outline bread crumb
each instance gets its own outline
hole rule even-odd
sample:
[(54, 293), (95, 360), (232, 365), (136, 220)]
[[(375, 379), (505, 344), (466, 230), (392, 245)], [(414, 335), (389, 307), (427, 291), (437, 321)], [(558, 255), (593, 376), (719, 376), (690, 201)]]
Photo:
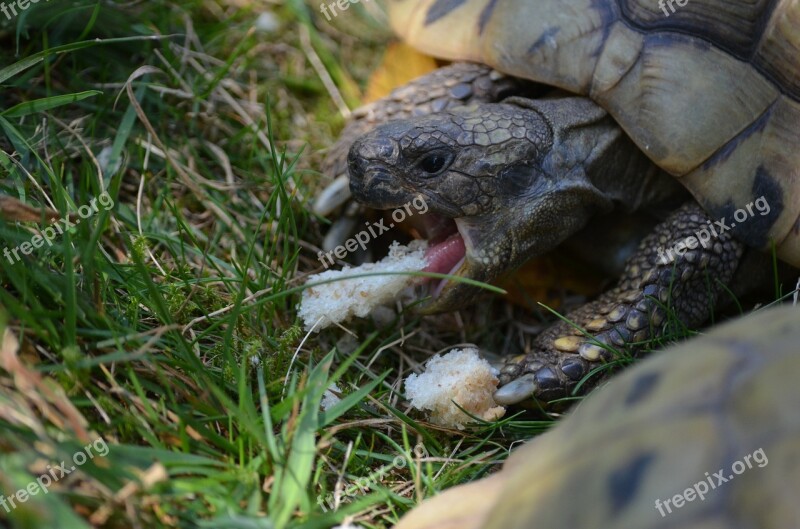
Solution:
[(349, 276), (366, 273), (389, 272), (411, 272), (423, 270), (426, 265), (424, 255), (428, 242), (421, 240), (414, 240), (407, 247), (395, 242), (391, 245), (388, 256), (377, 263), (367, 263), (354, 268), (346, 267), (341, 270), (331, 270), (310, 276), (307, 283), (335, 279), (336, 281), (304, 289), (297, 313), (303, 321), (306, 331), (313, 329), (318, 331), (332, 324), (348, 320), (354, 316), (366, 317), (374, 308), (394, 300), (400, 292), (414, 280), (414, 276), (393, 274), (387, 275), (379, 275), (346, 279)]
[(472, 415), (487, 421), (497, 420), (504, 416), (506, 409), (494, 403), (493, 396), (499, 381), (494, 370), (486, 360), (480, 357), (475, 348), (453, 349), (444, 356), (435, 355), (426, 363), (424, 372), (420, 375), (412, 374), (405, 380), (406, 394), (415, 409), (431, 411), (431, 421), (442, 426), (463, 429), (465, 424), (474, 420), (456, 406), (453, 401)]
[(326, 411), (333, 407), (341, 401), (340, 395), (342, 394), (342, 390), (334, 383), (326, 390), (321, 401), (321, 408)]

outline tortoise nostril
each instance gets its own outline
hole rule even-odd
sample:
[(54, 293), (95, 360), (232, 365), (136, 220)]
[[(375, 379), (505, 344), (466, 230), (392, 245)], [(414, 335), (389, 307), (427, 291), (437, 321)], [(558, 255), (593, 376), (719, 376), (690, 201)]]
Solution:
[(396, 159), (400, 150), (397, 143), (391, 139), (370, 135), (356, 140), (351, 147), (348, 154), (348, 170), (351, 183), (351, 187), (355, 185), (367, 185), (367, 181), (388, 177), (387, 169)]
[(351, 192), (358, 202), (369, 203), (377, 196), (386, 192), (380, 190), (386, 188), (393, 188), (392, 179), (392, 174), (388, 167), (391, 163), (398, 150), (394, 141), (383, 138), (376, 138), (372, 135), (360, 138), (353, 143), (348, 154), (348, 168)]

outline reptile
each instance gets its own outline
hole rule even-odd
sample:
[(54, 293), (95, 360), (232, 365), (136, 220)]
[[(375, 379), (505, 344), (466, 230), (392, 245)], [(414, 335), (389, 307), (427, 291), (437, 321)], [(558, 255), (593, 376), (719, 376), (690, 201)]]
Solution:
[[(662, 336), (672, 319), (694, 329), (706, 323), (720, 299), (749, 289), (771, 255), (792, 267), (800, 266), (800, 31), (800, 3), (791, 0), (753, 1), (694, 0), (665, 16), (657, 3), (632, 0), (395, 0), (388, 3), (391, 26), (405, 41), (426, 53), (456, 62), (419, 79), (359, 111), (330, 155), (326, 170), (333, 175), (347, 171), (354, 199), (374, 209), (392, 209), (419, 197), (429, 205), (424, 231), (430, 242), (428, 270), (489, 282), (528, 260), (565, 245), (587, 252), (597, 265), (619, 270), (617, 283), (594, 300), (569, 313), (538, 336), (530, 352), (505, 360), (495, 401), (509, 406), (532, 398), (544, 403), (566, 396), (598, 366), (623, 349), (635, 354), (644, 343)], [(428, 281), (429, 298), (416, 309), (429, 313), (459, 309), (477, 299), (477, 287), (454, 280)], [(604, 242), (605, 227), (639, 211), (656, 219), (646, 236), (624, 252)]]

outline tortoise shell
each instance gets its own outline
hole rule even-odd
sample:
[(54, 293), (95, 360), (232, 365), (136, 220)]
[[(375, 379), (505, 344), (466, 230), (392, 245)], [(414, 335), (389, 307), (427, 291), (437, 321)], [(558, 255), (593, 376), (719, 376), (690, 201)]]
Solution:
[(763, 196), (770, 208), (766, 215), (752, 215), (732, 230), (744, 243), (761, 249), (775, 243), (779, 258), (800, 267), (800, 2), (791, 0), (392, 0), (389, 5), (390, 19), (396, 32), (413, 46), (438, 57), (484, 63), (504, 73), (537, 81), (590, 97), (608, 111), (635, 142), (659, 166), (680, 180), (713, 218), (732, 220), (735, 212)]
[(795, 379), (800, 370), (800, 307), (784, 307), (761, 311), (715, 329), (707, 335), (653, 355), (598, 389), (552, 429), (513, 453), (501, 471), (486, 479), (451, 489), (430, 499), (404, 517), (394, 529), (560, 529), (569, 528), (662, 529), (679, 527), (683, 529), (783, 529), (800, 526), (800, 503), (796, 500), (800, 481), (800, 387)]

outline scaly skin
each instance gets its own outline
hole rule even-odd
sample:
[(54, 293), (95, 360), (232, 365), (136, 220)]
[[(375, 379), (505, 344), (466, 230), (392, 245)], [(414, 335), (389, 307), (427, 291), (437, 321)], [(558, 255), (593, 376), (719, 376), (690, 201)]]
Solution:
[(457, 63), (442, 68), (396, 89), (380, 100), (355, 110), (336, 143), (331, 148), (322, 165), (322, 172), (334, 178), (347, 173), (347, 154), (353, 142), (359, 137), (385, 122), (435, 113), (472, 103), (495, 102), (511, 95), (536, 96), (537, 87), (534, 83), (504, 75), (486, 66), (472, 63)]
[[(499, 378), (505, 389), (496, 397), (511, 404), (528, 394), (545, 402), (564, 396), (598, 364), (612, 359), (611, 350), (627, 348), (632, 355), (638, 352), (640, 343), (656, 338), (662, 334), (669, 306), (677, 320), (690, 327), (697, 327), (707, 321), (715, 304), (733, 279), (745, 247), (728, 233), (686, 252), (667, 263), (658, 249), (673, 248), (707, 227), (710, 220), (697, 204), (689, 203), (679, 209), (642, 241), (637, 251), (628, 262), (623, 275), (615, 286), (595, 300), (566, 315), (567, 321), (559, 321), (540, 334), (534, 343), (534, 352), (507, 360)], [(592, 381), (591, 386), (601, 379), (602, 375)]]
[[(393, 208), (421, 195), (434, 215), (455, 219), (468, 251), (457, 275), (488, 282), (531, 258), (551, 250), (586, 226), (596, 214), (623, 213), (663, 204), (679, 194), (679, 184), (658, 169), (640, 152), (601, 107), (582, 97), (568, 97), (534, 100), (514, 97), (499, 104), (481, 103), (383, 124), (353, 142), (348, 160), (352, 192), (357, 200), (377, 209)], [(583, 331), (561, 321), (538, 336), (535, 350), (526, 356), (510, 359), (500, 373), (502, 387), (494, 397), (500, 404), (512, 404), (532, 397), (543, 402), (564, 396), (595, 366), (611, 357), (602, 343), (636, 354), (639, 343), (663, 335), (667, 304), (679, 320), (691, 327), (707, 321), (714, 303), (734, 277), (745, 248), (726, 232), (668, 264), (659, 260), (658, 248), (671, 248), (707, 226), (710, 220), (695, 202), (679, 209), (642, 242), (637, 253), (630, 259), (618, 284), (598, 299), (566, 316)], [(461, 308), (481, 293), (476, 287), (449, 281), (437, 297), (420, 305), (420, 312), (439, 312)]]
[(495, 102), (512, 95), (533, 97), (541, 94), (546, 87), (525, 80), (504, 75), (484, 65), (469, 63), (456, 63), (434, 71), (395, 90), (380, 100), (357, 109), (335, 143), (329, 151), (322, 165), (322, 172), (334, 179), (332, 184), (318, 197), (313, 208), (318, 215), (326, 216), (341, 207), (344, 215), (335, 221), (323, 243), (323, 248), (327, 253), (353, 234), (358, 218), (363, 212), (351, 202), (349, 206), (342, 208), (349, 201), (351, 196), (347, 187), (347, 155), (354, 141), (379, 125), (389, 121), (426, 115), (469, 104)]
[[(571, 97), (562, 99), (532, 100), (515, 98), (500, 104), (473, 105), (414, 119), (389, 122), (356, 140), (349, 154), (350, 187), (357, 200), (376, 209), (392, 209), (421, 196), (434, 214), (455, 220), (467, 249), (465, 260), (457, 274), (486, 283), (535, 256), (546, 253), (583, 228), (595, 214), (632, 210), (670, 200), (680, 187), (649, 162), (599, 106), (584, 98)], [(481, 292), (479, 288), (458, 282), (449, 282), (437, 297), (417, 307), (420, 312), (432, 313), (458, 309)]]

